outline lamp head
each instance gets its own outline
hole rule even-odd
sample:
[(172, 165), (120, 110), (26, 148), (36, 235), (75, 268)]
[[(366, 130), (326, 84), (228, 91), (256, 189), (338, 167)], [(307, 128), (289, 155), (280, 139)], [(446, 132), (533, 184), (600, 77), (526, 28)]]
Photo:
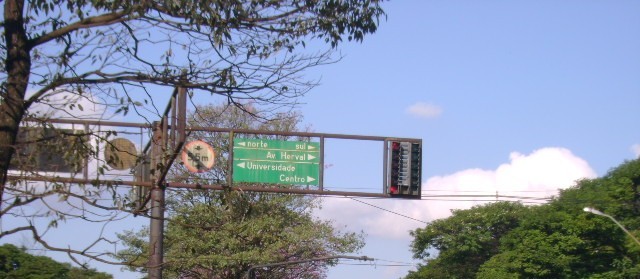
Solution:
[(582, 209), (584, 210), (583, 211), (598, 215), (605, 216), (607, 216), (604, 213), (596, 209), (590, 207), (586, 207)]

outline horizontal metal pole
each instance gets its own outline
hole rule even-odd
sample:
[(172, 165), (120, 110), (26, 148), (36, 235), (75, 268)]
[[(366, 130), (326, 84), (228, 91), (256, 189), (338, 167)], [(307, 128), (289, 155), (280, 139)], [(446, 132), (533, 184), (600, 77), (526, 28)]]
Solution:
[[(195, 184), (176, 182), (166, 183), (167, 188), (199, 189), (218, 190), (229, 189), (239, 191), (254, 192), (283, 193), (307, 195), (338, 196), (368, 197), (377, 198), (391, 198), (390, 194), (356, 192), (317, 190), (286, 188), (276, 188), (249, 186), (230, 187), (220, 184), (211, 185)], [(154, 187), (153, 182), (142, 182), (111, 180), (95, 180), (72, 178), (50, 177), (44, 176), (38, 177), (10, 176), (7, 177), (12, 181), (19, 180), (23, 180), (47, 182), (58, 183), (83, 184), (98, 184), (102, 185), (107, 184), (129, 186)]]
[(27, 118), (22, 121), (29, 122), (47, 122), (59, 124), (83, 124), (101, 126), (127, 127), (144, 128), (151, 128), (152, 124), (144, 123), (119, 122), (111, 121), (91, 120), (73, 119), (43, 119), (31, 118)]
[(214, 127), (190, 127), (185, 130), (190, 131), (225, 132), (226, 133), (233, 132), (237, 134), (250, 134), (273, 135), (288, 136), (311, 137), (321, 137), (339, 139), (367, 140), (374, 141), (383, 141), (387, 140), (392, 141), (404, 141), (417, 143), (421, 143), (422, 139), (375, 136), (340, 134), (310, 132), (294, 132), (272, 131), (245, 129), (218, 128)]
[[(187, 127), (185, 131), (196, 131), (219, 132), (228, 133), (233, 132), (237, 134), (249, 134), (272, 135), (288, 136), (311, 137), (321, 137), (337, 139), (369, 140), (372, 141), (403, 141), (415, 143), (421, 143), (423, 139), (395, 137), (375, 136), (343, 134), (326, 133), (308, 132), (294, 132), (272, 131), (260, 130), (223, 128), (211, 127)], [(91, 125), (114, 126), (126, 127), (147, 128), (151, 128), (154, 126), (149, 123), (116, 122), (112, 121), (84, 120), (78, 119), (42, 119), (30, 118), (23, 121), (43, 121), (61, 124), (84, 124)]]
[(8, 179), (14, 181), (19, 180), (23, 180), (45, 182), (59, 183), (80, 184), (98, 184), (102, 185), (107, 184), (120, 185), (127, 186), (131, 186), (154, 187), (153, 183), (149, 182), (136, 182), (132, 181), (110, 180), (93, 180), (89, 179), (56, 177), (46, 176), (40, 176), (36, 177), (32, 176), (27, 177), (23, 176), (8, 175)]
[(230, 187), (221, 184), (213, 185), (191, 184), (176, 182), (167, 183), (167, 188), (205, 189), (214, 190), (220, 190), (227, 189), (251, 192), (287, 193), (292, 194), (312, 195), (335, 196), (352, 196), (361, 197), (384, 198), (388, 198), (392, 196), (388, 194), (374, 193), (354, 192), (319, 190), (298, 189), (290, 188), (272, 188), (266, 187), (246, 186)]

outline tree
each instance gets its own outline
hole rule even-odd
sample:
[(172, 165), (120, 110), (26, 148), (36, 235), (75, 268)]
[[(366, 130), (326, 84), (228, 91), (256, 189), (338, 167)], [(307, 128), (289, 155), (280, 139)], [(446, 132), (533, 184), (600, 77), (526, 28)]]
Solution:
[(621, 238), (592, 240), (594, 235), (606, 236), (611, 226), (598, 227), (586, 221), (586, 216), (581, 211), (559, 211), (552, 204), (532, 208), (532, 213), (521, 222), (519, 227), (502, 237), (501, 241), (500, 252), (481, 265), (476, 278), (585, 278), (611, 270), (613, 260), (617, 258), (619, 253), (624, 253)]
[[(91, 256), (82, 249), (57, 248), (45, 241), (43, 228), (36, 225), (36, 219), (48, 218), (46, 229), (52, 229), (71, 218), (102, 222), (117, 219), (114, 212), (122, 211), (122, 194), (112, 185), (72, 185), (64, 183), (52, 183), (36, 188), (22, 177), (7, 184), (9, 166), (18, 148), (28, 143), (17, 138), (20, 127), (28, 117), (44, 129), (57, 130), (46, 122), (47, 115), (33, 108), (40, 104), (73, 118), (80, 118), (89, 103), (105, 109), (99, 116), (102, 120), (137, 112), (151, 121), (156, 119), (158, 109), (153, 102), (155, 89), (179, 86), (190, 89), (190, 94), (210, 93), (240, 107), (250, 101), (270, 111), (296, 103), (295, 98), (306, 93), (317, 83), (304, 77), (304, 71), (308, 68), (335, 62), (332, 52), (343, 40), (362, 41), (365, 36), (376, 31), (380, 17), (385, 16), (378, 0), (272, 0), (240, 1), (216, 0), (194, 1), (188, 0), (160, 1), (156, 0), (114, 1), (5, 0), (3, 9), (0, 81), (0, 218), (16, 216), (25, 220), (24, 225), (3, 228), (0, 238), (22, 232), (30, 233), (43, 247), (83, 257)], [(68, 138), (74, 145), (49, 144), (63, 150), (65, 157), (76, 162), (88, 155), (99, 162), (98, 173), (108, 168), (106, 163), (94, 149), (109, 137), (92, 131), (77, 134), (60, 132), (41, 138), (37, 142), (63, 137)], [(26, 177), (37, 177), (26, 162), (20, 166)], [(72, 213), (49, 204), (61, 199), (64, 209), (73, 208)], [(42, 214), (36, 207), (45, 208), (48, 212)]]
[[(166, 207), (169, 212), (168, 223), (165, 232), (165, 261), (164, 270), (166, 278), (244, 278), (249, 267), (262, 264), (317, 258), (353, 252), (362, 247), (362, 236), (352, 233), (341, 233), (328, 222), (319, 220), (312, 216), (312, 210), (319, 205), (315, 198), (289, 194), (251, 193), (232, 191), (221, 191), (193, 190), (183, 191), (173, 190)], [(290, 132), (295, 130), (302, 117), (295, 113), (281, 114), (278, 120), (261, 122), (249, 113), (236, 107), (222, 106), (199, 107), (192, 121), (204, 126), (247, 128), (257, 128), (265, 130)], [(193, 174), (177, 168), (171, 175), (171, 180), (190, 181), (203, 184), (224, 181), (228, 173), (225, 167), (228, 159), (227, 148), (229, 141), (226, 134), (198, 133), (191, 136), (208, 142), (218, 150), (214, 170), (204, 174)], [(313, 262), (294, 266), (286, 266), (257, 271), (259, 278), (324, 278), (327, 263)], [(128, 231), (120, 236), (128, 248), (118, 253), (125, 262), (140, 258), (139, 266), (143, 266), (144, 257), (148, 252), (147, 234), (145, 229), (137, 232)], [(143, 271), (144, 267), (133, 270)]]
[(635, 215), (638, 198), (634, 193), (640, 181), (640, 159), (623, 163), (601, 178), (581, 180), (575, 187), (561, 191), (560, 195), (549, 204), (535, 209), (535, 213), (523, 220), (520, 227), (511, 232), (502, 239), (501, 252), (482, 266), (478, 274), (478, 278), (636, 278), (640, 273), (639, 257), (640, 247), (610, 220), (582, 212), (583, 207), (596, 207), (612, 214), (631, 231), (638, 231), (639, 218)]
[(427, 264), (423, 266), (415, 273), (410, 273), (407, 278), (473, 278), (480, 265), (498, 252), (501, 237), (518, 226), (524, 214), (526, 214), (528, 209), (520, 203), (498, 202), (492, 204), (477, 206), (467, 210), (454, 210), (451, 217), (434, 221), (425, 227), (411, 232), (413, 237), (412, 248), (415, 258), (427, 259)]
[(45, 256), (35, 256), (27, 253), (22, 249), (10, 244), (5, 244), (0, 247), (0, 277), (9, 279), (13, 278), (38, 279), (44, 279), (48, 278), (55, 279), (105, 279), (114, 278), (110, 275), (105, 273), (101, 273), (91, 269), (85, 269), (74, 267), (66, 263), (59, 263)]
[[(574, 187), (563, 191), (548, 204), (530, 207), (519, 206), (517, 211), (491, 210), (508, 205), (499, 203), (479, 206), (468, 210), (456, 211), (452, 217), (434, 222), (425, 228), (411, 232), (414, 237), (413, 247), (416, 258), (426, 259), (426, 263), (415, 272), (409, 274), (406, 278), (438, 278), (437, 273), (449, 278), (638, 278), (640, 274), (640, 247), (609, 219), (583, 212), (584, 207), (593, 206), (611, 214), (633, 233), (637, 233), (640, 228), (640, 219), (636, 213), (638, 201), (637, 190), (640, 180), (640, 159), (621, 164), (601, 178), (580, 180)], [(505, 216), (504, 212), (518, 213), (510, 216), (508, 226), (502, 226), (499, 234), (494, 233), (494, 224), (500, 224)], [(435, 258), (428, 258), (434, 253), (439, 253)]]

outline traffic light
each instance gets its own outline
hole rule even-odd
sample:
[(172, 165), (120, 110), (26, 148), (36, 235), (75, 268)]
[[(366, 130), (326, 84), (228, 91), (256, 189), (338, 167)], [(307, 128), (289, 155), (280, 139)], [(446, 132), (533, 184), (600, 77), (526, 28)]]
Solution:
[(410, 164), (410, 172), (411, 176), (410, 181), (410, 187), (409, 189), (410, 195), (414, 195), (421, 196), (421, 183), (422, 185), (421, 177), (422, 167), (421, 169), (422, 157), (422, 153), (421, 155), (422, 148), (420, 143), (411, 143)]
[(414, 198), (420, 198), (421, 192), (421, 143), (394, 141), (390, 141), (388, 147), (389, 151), (388, 166), (388, 176), (386, 193), (396, 196)]
[(401, 159), (400, 152), (400, 142), (391, 142), (390, 161), (391, 161), (390, 168), (390, 178), (388, 190), (388, 194), (398, 194), (399, 188), (399, 183), (400, 163)]

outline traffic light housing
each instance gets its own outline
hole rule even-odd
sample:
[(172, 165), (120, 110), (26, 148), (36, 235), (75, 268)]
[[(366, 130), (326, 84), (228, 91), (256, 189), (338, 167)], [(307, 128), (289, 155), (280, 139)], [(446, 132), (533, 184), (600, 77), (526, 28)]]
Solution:
[(386, 193), (396, 197), (417, 198), (421, 198), (421, 180), (422, 150), (421, 143), (400, 141), (389, 141), (387, 147), (388, 151), (387, 174), (387, 178)]

